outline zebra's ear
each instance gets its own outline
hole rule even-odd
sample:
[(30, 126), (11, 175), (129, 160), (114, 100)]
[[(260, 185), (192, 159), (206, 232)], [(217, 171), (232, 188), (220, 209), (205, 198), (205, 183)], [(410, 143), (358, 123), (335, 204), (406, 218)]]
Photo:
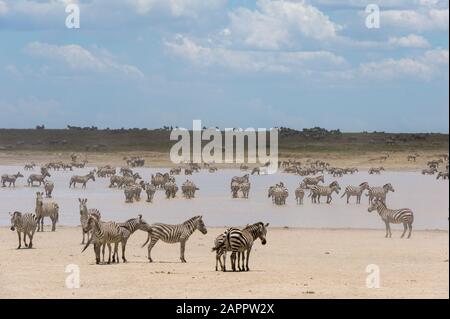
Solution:
[(269, 223), (266, 223), (265, 226), (266, 228), (269, 227)]
[(142, 214), (139, 214), (138, 216), (139, 220), (142, 220)]
[(79, 202), (81, 203), (82, 202), (81, 198), (78, 198)]

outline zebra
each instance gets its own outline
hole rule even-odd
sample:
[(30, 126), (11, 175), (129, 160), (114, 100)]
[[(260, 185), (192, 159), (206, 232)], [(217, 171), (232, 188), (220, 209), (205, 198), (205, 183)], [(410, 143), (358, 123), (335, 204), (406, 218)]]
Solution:
[(268, 194), (269, 199), (270, 197), (272, 198), (272, 202), (277, 205), (284, 205), (286, 204), (286, 200), (289, 195), (287, 188), (285, 188), (283, 183), (281, 181), (280, 183), (273, 186), (269, 187)]
[(125, 200), (126, 203), (133, 203), (134, 199), (136, 201), (140, 201), (142, 189), (140, 185), (138, 184), (132, 184), (134, 185), (130, 185), (126, 186), (124, 190)]
[(54, 183), (50, 181), (46, 181), (44, 185), (44, 188), (46, 195), (47, 198), (52, 198), (52, 193), (54, 189)]
[(320, 197), (322, 196), (326, 196), (327, 198), (327, 204), (331, 204), (332, 198), (331, 196), (335, 191), (337, 195), (341, 189), (341, 188), (337, 182), (332, 182), (329, 186), (325, 186), (315, 185), (311, 187), (310, 194), (307, 196), (312, 198), (311, 199), (312, 203), (319, 203), (320, 205)]
[(432, 168), (424, 169), (422, 171), (422, 175), (433, 175), (437, 172), (438, 172), (437, 168), (433, 167)]
[(85, 199), (79, 198), (80, 208), (80, 223), (82, 227), (82, 243), (80, 244), (85, 244), (85, 238), (87, 234), (88, 239), (88, 241), (90, 236), (89, 232), (86, 232), (85, 230), (87, 226), (87, 222), (89, 217), (91, 215), (95, 217), (100, 221), (101, 220), (101, 216), (100, 212), (96, 209), (88, 209), (87, 207), (87, 203), (88, 199)]
[[(225, 232), (216, 237), (215, 241), (214, 242), (214, 247), (212, 248), (212, 252), (216, 252), (216, 263), (215, 270), (218, 271), (218, 268), (219, 264), (222, 271), (224, 270), (224, 265), (222, 262), (221, 257), (223, 256), (224, 261), (226, 261), (226, 256), (227, 248), (225, 244), (226, 242), (227, 232), (231, 230), (232, 229), (238, 229), (236, 228), (230, 228)], [(235, 258), (232, 254), (232, 260)], [(237, 253), (232, 253), (235, 254)], [(240, 264), (239, 267), (240, 268)]]
[(251, 185), (249, 182), (244, 182), (239, 184), (239, 189), (242, 193), (243, 197), (244, 198), (248, 199), (250, 191)]
[[(11, 219), (11, 228), (10, 226), (11, 231), (17, 231), (19, 243), (17, 249), (21, 249), (21, 233), (23, 233), (23, 240), (25, 247), (31, 249), (33, 246), (33, 239), (37, 226), (37, 220), (36, 215), (28, 213), (23, 214), (17, 211), (13, 213), (10, 213)], [(27, 234), (29, 238), (29, 244), (27, 244), (26, 240)]]
[(409, 228), (408, 240), (410, 237), (411, 239), (412, 227), (414, 220), (414, 214), (412, 210), (407, 208), (401, 209), (396, 210), (388, 209), (385, 203), (381, 200), (375, 199), (372, 203), (368, 210), (370, 212), (377, 210), (380, 216), (386, 225), (386, 238), (391, 238), (392, 236), (390, 224), (398, 224), (402, 223), (404, 226), (404, 231), (401, 237), (403, 239)]
[(15, 187), (15, 183), (18, 178), (23, 177), (24, 177), (19, 171), (18, 173), (13, 175), (9, 175), (5, 174), (1, 176), (2, 187), (6, 187), (6, 182), (10, 183), (9, 184), (8, 187), (11, 187), (12, 184), (14, 188)]
[(25, 164), (24, 166), (24, 170), (34, 170), (34, 168), (36, 165), (36, 164), (32, 162), (32, 163)]
[(416, 162), (418, 155), (414, 154), (411, 154), (407, 156), (407, 161), (409, 162), (411, 161)]
[(123, 176), (114, 175), (110, 177), (110, 183), (109, 188), (114, 188), (112, 187), (119, 186), (121, 183), (121, 179), (122, 181)]
[(149, 226), (148, 231), (148, 237), (146, 242), (141, 246), (143, 247), (150, 241), (148, 248), (148, 256), (149, 262), (153, 262), (151, 255), (151, 250), (160, 239), (166, 243), (180, 243), (180, 259), (182, 263), (186, 263), (185, 254), (185, 247), (186, 243), (189, 238), (195, 231), (195, 230), (199, 230), (203, 235), (207, 234), (207, 230), (203, 221), (202, 216), (196, 216), (186, 221), (182, 224), (176, 225), (169, 225), (160, 223)]
[(181, 173), (181, 168), (179, 167), (175, 168), (172, 168), (170, 171), (170, 175), (180, 175)]
[(51, 177), (50, 173), (46, 170), (42, 170), (44, 171), (40, 173), (42, 174), (33, 174), (28, 177), (27, 182), (30, 187), (34, 186), (34, 182), (39, 182), (39, 186), (40, 186), (45, 182), (45, 178), (47, 177)]
[(395, 192), (394, 188), (393, 187), (390, 183), (388, 183), (381, 187), (370, 187), (366, 196), (369, 197), (369, 203), (370, 205), (375, 198), (384, 201), (382, 202), (386, 202), (386, 195), (387, 195), (389, 191)]
[[(127, 261), (125, 253), (127, 242), (133, 233), (137, 230), (147, 231), (149, 226), (142, 218), (142, 215), (138, 215), (138, 218), (130, 219), (123, 223), (119, 223), (121, 238), (120, 243), (122, 247), (122, 260), (125, 264)], [(119, 262), (118, 249), (118, 243), (115, 243), (114, 251), (112, 259), (112, 262)]]
[(308, 189), (310, 188), (310, 186), (316, 185), (320, 182), (324, 183), (324, 176), (322, 175), (315, 177), (307, 177), (303, 179), (303, 183), (305, 184), (307, 190)]
[(156, 188), (153, 184), (149, 183), (144, 183), (146, 182), (142, 181), (140, 183), (142, 189), (146, 192), (147, 196), (147, 202), (152, 203), (153, 201), (154, 196), (156, 192)]
[(174, 198), (176, 197), (176, 193), (177, 193), (179, 189), (175, 182), (169, 181), (171, 182), (167, 182), (164, 186), (164, 188), (166, 196), (167, 199)]
[(35, 213), (37, 218), (38, 226), (37, 231), (43, 232), (44, 217), (49, 217), (52, 222), (52, 232), (56, 231), (56, 224), (59, 219), (59, 207), (57, 203), (53, 202), (45, 202), (44, 204), (43, 197), (43, 192), (36, 192), (36, 204)]
[(186, 197), (184, 198), (191, 199), (195, 197), (195, 195), (196, 191), (200, 189), (191, 181), (188, 180), (184, 183), (183, 183), (182, 187), (181, 187), (183, 195)]
[(365, 190), (369, 190), (370, 187), (368, 183), (367, 182), (363, 182), (358, 186), (347, 186), (345, 190), (345, 191), (341, 197), (342, 198), (345, 196), (347, 196), (347, 204), (349, 204), (349, 201), (350, 197), (355, 196), (356, 196), (356, 204), (360, 204), (361, 202), (361, 198), (362, 194)]
[(368, 172), (371, 175), (376, 174), (380, 174), (382, 173), (380, 172), (385, 170), (384, 167), (380, 167), (376, 168), (372, 167), (373, 168), (370, 168)]
[(447, 170), (447, 172), (446, 172), (443, 171), (439, 172), (436, 178), (437, 179), (443, 178), (441, 179), (446, 180), (449, 178), (449, 174)]
[(151, 174), (151, 184), (153, 184), (157, 189), (161, 189), (165, 187), (164, 186), (170, 179), (170, 175), (167, 173), (164, 174), (160, 173), (156, 173), (156, 175)]
[(86, 185), (89, 180), (91, 180), (95, 182), (95, 177), (94, 172), (91, 171), (90, 173), (84, 176), (76, 176), (78, 175), (72, 176), (72, 178), (70, 180), (69, 188), (73, 186), (75, 188), (77, 183), (78, 183), (82, 184), (82, 188), (86, 188)]
[(115, 244), (119, 243), (122, 239), (122, 233), (120, 227), (117, 223), (113, 222), (102, 222), (98, 220), (95, 216), (89, 214), (86, 225), (83, 226), (84, 231), (87, 233), (92, 231), (92, 235), (89, 239), (87, 243), (82, 251), (83, 253), (88, 247), (92, 242), (94, 246), (94, 251), (96, 259), (96, 264), (100, 264), (100, 250), (102, 247), (102, 261), (104, 262), (105, 247), (108, 246), (109, 252), (108, 264), (112, 263), (111, 262), (111, 256), (112, 252), (111, 248), (111, 244)]
[[(250, 271), (249, 265), (249, 261), (250, 255), (254, 241), (259, 238), (261, 241), (262, 245), (266, 245), (267, 243), (266, 237), (269, 224), (265, 224), (260, 222), (248, 226), (241, 230), (233, 228), (227, 231), (225, 245), (227, 250), (236, 253), (241, 253), (242, 259), (242, 267), (240, 267), (241, 258), (239, 258), (238, 263), (238, 268), (244, 271)], [(234, 272), (236, 268), (235, 260), (232, 260), (232, 268)], [(226, 271), (225, 258), (224, 259), (223, 271)], [(245, 257), (245, 251), (247, 254)]]
[(295, 195), (296, 201), (298, 205), (302, 205), (303, 204), (303, 200), (304, 198), (306, 185), (304, 183), (300, 183), (299, 187), (295, 190)]

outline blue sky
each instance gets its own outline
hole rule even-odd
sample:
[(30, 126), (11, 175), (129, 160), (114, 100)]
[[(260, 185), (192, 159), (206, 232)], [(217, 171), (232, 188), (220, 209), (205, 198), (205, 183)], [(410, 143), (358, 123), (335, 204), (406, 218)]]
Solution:
[[(27, 128), (42, 123), (51, 128), (61, 128), (70, 125), (109, 127), (160, 127), (164, 125), (191, 127), (193, 119), (201, 119), (206, 126), (234, 127), (264, 127), (285, 126), (296, 128), (319, 126), (346, 131), (448, 132), (449, 103), (448, 42), (448, 1), (434, 0), (288, 0), (79, 0), (0, 0), (0, 127)], [(65, 7), (68, 3), (79, 3), (81, 16), (81, 29), (67, 29)], [(378, 4), (381, 11), (379, 30), (365, 27), (365, 6), (370, 3)]]

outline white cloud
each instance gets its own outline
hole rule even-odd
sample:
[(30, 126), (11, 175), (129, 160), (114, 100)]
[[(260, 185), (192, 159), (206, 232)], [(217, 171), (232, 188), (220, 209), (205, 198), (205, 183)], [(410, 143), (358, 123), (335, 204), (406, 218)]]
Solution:
[[(405, 77), (429, 80), (438, 74), (442, 74), (442, 70), (444, 69), (448, 70), (449, 58), (449, 50), (441, 49), (427, 51), (421, 56), (413, 58), (407, 58), (393, 59), (391, 58), (376, 62), (370, 62), (361, 64), (358, 71), (358, 75), (363, 77), (380, 79), (385, 80)], [(448, 72), (444, 74), (448, 77)]]
[(445, 9), (430, 9), (425, 11), (419, 10), (382, 10), (380, 19), (382, 27), (386, 27), (386, 26), (419, 31), (429, 31), (431, 30), (448, 31), (449, 27), (449, 8)]
[(173, 41), (166, 42), (166, 46), (175, 54), (184, 58), (198, 65), (205, 66), (219, 66), (239, 71), (260, 72), (266, 72), (289, 73), (293, 72), (306, 74), (311, 72), (323, 70), (323, 68), (331, 65), (335, 67), (345, 63), (344, 59), (330, 52), (324, 51), (306, 51), (284, 52), (246, 51), (231, 50), (226, 48), (202, 46), (190, 39), (180, 35)]
[(186, 16), (187, 17), (197, 17), (199, 13), (205, 11), (209, 10), (213, 10), (222, 7), (226, 2), (226, 0), (128, 0), (135, 9), (139, 14), (146, 14), (154, 10), (166, 10), (172, 15), (176, 17)]
[(428, 48), (430, 45), (428, 41), (423, 37), (418, 35), (412, 34), (409, 35), (404, 37), (390, 37), (387, 44), (391, 45), (395, 47), (410, 48)]
[(296, 36), (301, 36), (308, 39), (323, 40), (327, 40), (336, 37), (336, 32), (342, 28), (330, 20), (325, 14), (315, 7), (302, 1), (258, 0), (256, 4), (257, 9), (251, 10), (247, 8), (241, 7), (231, 12), (230, 15), (231, 24), (229, 28), (233, 36), (249, 46), (264, 49), (278, 49), (282, 46), (292, 44)]
[(144, 77), (143, 73), (135, 66), (116, 62), (109, 52), (104, 50), (101, 52), (96, 54), (76, 44), (64, 45), (60, 46), (38, 42), (32, 42), (26, 46), (26, 52), (34, 56), (43, 57), (61, 62), (68, 66), (74, 70), (83, 70), (99, 72), (117, 72), (127, 76), (140, 78)]
[(6, 15), (8, 12), (8, 8), (7, 3), (1, 0), (0, 1), (0, 16)]

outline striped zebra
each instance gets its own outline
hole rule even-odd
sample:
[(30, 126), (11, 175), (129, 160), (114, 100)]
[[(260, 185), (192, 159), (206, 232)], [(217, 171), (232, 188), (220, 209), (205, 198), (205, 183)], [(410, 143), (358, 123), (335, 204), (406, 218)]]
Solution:
[(449, 179), (449, 175), (448, 171), (444, 172), (445, 171), (442, 171), (438, 173), (436, 179), (438, 179), (443, 178), (441, 179), (445, 180)]
[(47, 177), (51, 177), (50, 173), (49, 173), (45, 168), (41, 174), (32, 174), (28, 177), (27, 182), (30, 187), (34, 186), (34, 182), (39, 182), (39, 186), (41, 186), (44, 182), (45, 184), (45, 178)]
[(101, 216), (100, 212), (96, 209), (88, 209), (87, 207), (87, 203), (88, 199), (85, 199), (79, 198), (80, 219), (80, 223), (82, 227), (82, 243), (80, 244), (85, 244), (85, 239), (86, 235), (89, 241), (90, 233), (85, 231), (87, 227), (87, 223), (88, 219), (91, 215), (95, 217), (100, 221), (101, 220)]
[(23, 177), (24, 177), (19, 171), (18, 173), (13, 175), (9, 175), (5, 174), (1, 176), (1, 179), (2, 187), (6, 187), (6, 182), (8, 182), (9, 183), (8, 187), (11, 187), (12, 184), (14, 188), (15, 187), (15, 183), (18, 178)]
[(310, 186), (318, 185), (319, 181), (320, 182), (324, 183), (324, 176), (322, 175), (315, 177), (307, 177), (303, 179), (303, 183), (305, 184), (307, 190), (308, 188), (309, 190)]
[(90, 173), (84, 176), (78, 176), (76, 175), (74, 176), (70, 179), (69, 188), (73, 186), (75, 188), (77, 183), (82, 184), (82, 188), (86, 188), (86, 185), (89, 180), (95, 181), (95, 177), (94, 172), (91, 171)]
[[(23, 232), (23, 240), (25, 247), (31, 249), (33, 246), (33, 239), (37, 226), (37, 217), (33, 214), (27, 213), (23, 214), (17, 211), (11, 214), (11, 231), (17, 231), (19, 243), (17, 249), (21, 249), (21, 235)], [(29, 244), (27, 244), (26, 239), (27, 235), (29, 238)]]
[[(216, 263), (215, 270), (218, 271), (218, 268), (219, 264), (222, 271), (225, 271), (225, 267), (224, 267), (226, 259), (227, 248), (226, 243), (227, 233), (231, 230), (235, 229), (240, 230), (236, 228), (231, 228), (226, 231), (218, 236), (216, 238), (214, 242), (214, 246), (212, 249), (213, 252), (216, 252)], [(221, 258), (223, 255), (224, 263), (222, 263), (222, 259)], [(236, 257), (232, 256), (232, 260)]]
[(54, 183), (50, 181), (46, 181), (44, 185), (44, 188), (46, 195), (47, 198), (52, 198), (52, 193), (54, 189)]
[(38, 226), (37, 231), (43, 232), (44, 217), (49, 217), (52, 222), (52, 232), (56, 231), (56, 224), (59, 219), (59, 207), (57, 203), (53, 202), (43, 202), (43, 192), (36, 192), (36, 204), (35, 213), (37, 218)]
[[(245, 271), (250, 271), (249, 265), (249, 261), (250, 255), (254, 241), (259, 238), (261, 241), (262, 245), (266, 245), (267, 228), (270, 224), (265, 224), (261, 222), (245, 227), (243, 230), (236, 229), (234, 228), (227, 231), (225, 244), (228, 251), (232, 251), (234, 253), (241, 253), (242, 258), (238, 258), (238, 269)], [(234, 272), (236, 269), (235, 258), (232, 262), (232, 268)], [(224, 266), (223, 270), (226, 271), (225, 266), (225, 258), (223, 267)], [(242, 261), (242, 267), (239, 266)]]
[(299, 187), (295, 190), (295, 193), (296, 201), (298, 205), (302, 205), (303, 204), (303, 200), (304, 198), (306, 185), (304, 183), (300, 183)]
[(411, 238), (412, 227), (414, 220), (414, 214), (411, 210), (407, 208), (401, 209), (396, 210), (388, 209), (385, 203), (381, 200), (375, 199), (372, 203), (368, 210), (370, 212), (377, 210), (380, 216), (386, 225), (386, 238), (391, 238), (392, 236), (390, 224), (403, 224), (404, 228), (404, 231), (401, 238), (404, 238), (405, 234), (409, 229), (408, 239)]
[(112, 249), (112, 244), (116, 245), (117, 243), (121, 242), (122, 238), (122, 233), (120, 227), (117, 223), (113, 222), (102, 222), (98, 220), (95, 216), (89, 214), (86, 225), (83, 226), (84, 231), (87, 233), (92, 231), (92, 235), (82, 251), (83, 253), (88, 247), (92, 242), (94, 246), (94, 251), (96, 259), (96, 264), (100, 264), (100, 250), (102, 247), (102, 262), (105, 262), (105, 247), (108, 246), (109, 252), (108, 264), (112, 263), (111, 262)]
[[(137, 218), (130, 219), (123, 223), (119, 223), (120, 228), (121, 238), (120, 243), (122, 247), (122, 259), (125, 264), (127, 261), (125, 255), (126, 246), (129, 239), (134, 232), (138, 230), (147, 231), (149, 226), (142, 218), (142, 215), (139, 214)], [(114, 252), (112, 259), (112, 263), (119, 262), (118, 247), (119, 243), (115, 243)]]
[(334, 193), (335, 191), (337, 195), (341, 189), (341, 188), (337, 182), (333, 182), (328, 186), (314, 185), (311, 187), (310, 194), (307, 196), (312, 198), (311, 199), (312, 203), (319, 203), (320, 205), (320, 197), (322, 196), (326, 196), (327, 198), (327, 204), (331, 204), (333, 191)]
[(422, 175), (433, 175), (438, 172), (437, 168), (433, 167), (432, 168), (424, 169), (422, 171)]
[(184, 257), (186, 243), (189, 238), (195, 231), (195, 230), (199, 230), (204, 236), (207, 232), (207, 230), (201, 216), (196, 216), (186, 221), (182, 224), (176, 225), (169, 225), (160, 223), (149, 226), (148, 231), (148, 237), (146, 242), (141, 246), (143, 247), (150, 241), (148, 248), (148, 258), (150, 262), (153, 262), (151, 255), (151, 250), (159, 240), (161, 240), (166, 243), (180, 243), (180, 259), (182, 263), (186, 263), (185, 256)]
[(369, 197), (369, 205), (371, 204), (374, 199), (382, 200), (385, 204), (386, 200), (386, 197), (389, 191), (395, 192), (394, 188), (393, 187), (390, 183), (388, 183), (381, 187), (370, 187), (366, 196)]
[(341, 197), (342, 198), (345, 196), (347, 196), (347, 204), (349, 204), (349, 200), (351, 198), (349, 197), (356, 196), (356, 204), (360, 204), (361, 203), (361, 199), (362, 193), (370, 188), (369, 184), (367, 182), (363, 182), (358, 186), (347, 186), (345, 190), (345, 191)]

